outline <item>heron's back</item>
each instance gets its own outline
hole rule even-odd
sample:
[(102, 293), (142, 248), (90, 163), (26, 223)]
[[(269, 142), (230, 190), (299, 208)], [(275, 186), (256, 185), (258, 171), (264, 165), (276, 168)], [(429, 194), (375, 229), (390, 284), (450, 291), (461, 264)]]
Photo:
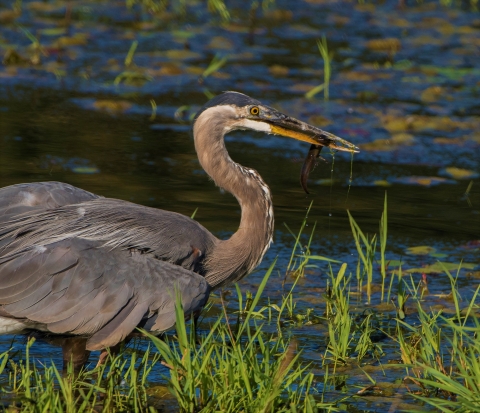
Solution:
[(154, 332), (164, 331), (175, 324), (174, 304), (176, 291), (180, 291), (186, 316), (198, 312), (208, 300), (210, 287), (203, 276), (203, 261), (219, 241), (197, 222), (180, 214), (146, 207), (121, 200), (103, 198), (66, 184), (50, 183), (17, 185), (0, 189), (0, 334), (18, 332), (29, 329), (43, 330), (59, 334), (83, 335), (89, 337), (86, 348), (93, 350), (115, 345), (140, 325)]

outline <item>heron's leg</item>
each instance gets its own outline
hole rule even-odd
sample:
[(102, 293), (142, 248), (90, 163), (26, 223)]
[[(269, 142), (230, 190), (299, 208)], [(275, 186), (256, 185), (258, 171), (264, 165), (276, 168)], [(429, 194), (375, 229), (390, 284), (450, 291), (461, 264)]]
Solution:
[(100, 355), (96, 367), (98, 367), (105, 364), (109, 353), (113, 356), (115, 356), (120, 353), (121, 349), (130, 342), (131, 338), (132, 337), (127, 337), (125, 340), (117, 344), (116, 345), (102, 350)]
[(74, 375), (77, 375), (87, 362), (91, 351), (86, 350), (86, 345), (87, 339), (82, 337), (67, 337), (62, 340), (63, 364), (63, 374), (66, 375), (68, 371), (68, 365), (71, 361), (73, 367), (73, 371)]
[(198, 322), (201, 312), (202, 311), (198, 311), (193, 314), (193, 320), (192, 322), (194, 330), (194, 343), (201, 345), (199, 338), (198, 337)]

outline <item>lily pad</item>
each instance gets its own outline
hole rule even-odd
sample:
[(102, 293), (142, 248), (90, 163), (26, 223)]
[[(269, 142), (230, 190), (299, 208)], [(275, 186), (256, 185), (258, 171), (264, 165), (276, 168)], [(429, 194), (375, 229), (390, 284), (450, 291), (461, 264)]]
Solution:
[(418, 185), (428, 187), (440, 184), (454, 184), (457, 182), (455, 181), (444, 178), (431, 176), (432, 177), (424, 176), (408, 176), (404, 177), (395, 178), (394, 182), (397, 183), (409, 185)]
[(465, 122), (455, 120), (448, 116), (434, 116), (416, 115), (406, 116), (398, 115), (395, 113), (389, 113), (381, 117), (382, 126), (392, 133), (415, 131), (436, 130), (444, 132), (447, 131), (453, 131), (459, 128), (467, 128), (470, 126)]
[(55, 41), (53, 46), (56, 47), (62, 47), (75, 46), (86, 45), (88, 40), (88, 35), (83, 33), (78, 33), (71, 37), (65, 36), (59, 38)]
[(383, 39), (374, 39), (367, 41), (366, 47), (371, 50), (379, 52), (383, 52), (396, 53), (401, 47), (401, 41), (396, 38), (385, 38)]
[(80, 174), (93, 174), (98, 173), (100, 172), (98, 168), (94, 166), (73, 166), (71, 169), (72, 172)]
[(454, 167), (448, 167), (444, 169), (439, 172), (443, 175), (446, 175), (455, 179), (461, 180), (462, 179), (469, 179), (476, 178), (480, 175), (476, 172), (471, 170)]
[(289, 68), (288, 67), (276, 64), (269, 67), (269, 71), (272, 75), (276, 76), (281, 77), (287, 76), (289, 72)]
[(435, 263), (424, 267), (418, 268), (412, 268), (405, 271), (407, 273), (433, 274), (438, 274), (446, 272), (446, 271), (450, 272), (454, 272), (460, 269), (466, 269), (470, 270), (475, 268), (477, 265), (473, 263), (445, 263), (437, 262)]
[(413, 144), (415, 139), (413, 135), (406, 133), (398, 133), (393, 135), (390, 139), (378, 139), (372, 142), (360, 145), (361, 149), (369, 151), (391, 151), (397, 149), (402, 146), (408, 146)]
[(57, 36), (64, 35), (66, 32), (66, 28), (64, 27), (55, 27), (51, 28), (46, 28), (39, 31), (42, 35), (47, 36)]
[(98, 100), (93, 103), (93, 108), (112, 114), (116, 114), (123, 113), (129, 109), (132, 105), (130, 102), (122, 100)]
[(165, 52), (161, 53), (169, 59), (176, 60), (184, 60), (197, 59), (201, 57), (199, 53), (187, 50), (181, 49), (183, 50), (169, 50)]
[(445, 88), (444, 88), (440, 86), (431, 86), (423, 91), (420, 96), (420, 98), (422, 102), (426, 102), (428, 103), (438, 101), (442, 96), (446, 94)]
[(333, 123), (331, 120), (323, 116), (319, 115), (314, 115), (310, 117), (308, 121), (312, 124), (319, 127), (325, 127)]
[(231, 40), (225, 37), (221, 36), (216, 36), (212, 38), (208, 47), (211, 49), (231, 50), (234, 46)]
[(406, 249), (406, 253), (410, 255), (429, 255), (436, 252), (436, 249), (430, 246), (416, 246), (414, 247), (410, 247)]
[(315, 181), (315, 184), (318, 185), (329, 186), (339, 181), (336, 179), (324, 178), (326, 179), (320, 179)]
[(383, 187), (387, 187), (391, 186), (391, 183), (386, 180), (375, 180), (374, 182), (373, 180), (373, 185), (376, 186)]

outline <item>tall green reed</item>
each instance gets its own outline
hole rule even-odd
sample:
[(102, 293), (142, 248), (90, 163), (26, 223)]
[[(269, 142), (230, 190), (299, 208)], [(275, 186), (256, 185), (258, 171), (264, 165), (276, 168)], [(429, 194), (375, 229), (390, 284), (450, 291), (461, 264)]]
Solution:
[(313, 374), (308, 371), (308, 366), (300, 365), (296, 342), (281, 335), (267, 334), (264, 330), (264, 324), (255, 319), (255, 309), (274, 267), (273, 264), (266, 273), (246, 312), (240, 303), (239, 310), (244, 316), (234, 328), (229, 328), (223, 314), (211, 325), (208, 333), (201, 338), (199, 345), (195, 342), (193, 333), (187, 329), (180, 299), (176, 301), (176, 323), (177, 335), (175, 339), (166, 341), (150, 336), (169, 370), (167, 378), (169, 387), (178, 402), (181, 412), (209, 412), (213, 411), (236, 412), (313, 412), (319, 409), (334, 410), (332, 404), (314, 401)]

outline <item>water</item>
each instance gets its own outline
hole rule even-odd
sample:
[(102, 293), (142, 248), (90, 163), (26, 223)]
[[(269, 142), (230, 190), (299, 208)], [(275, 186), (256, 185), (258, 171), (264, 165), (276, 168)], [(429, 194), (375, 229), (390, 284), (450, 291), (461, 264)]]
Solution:
[[(219, 237), (228, 237), (238, 227), (240, 208), (233, 197), (218, 190), (198, 166), (187, 118), (206, 102), (205, 91), (239, 90), (304, 121), (311, 122), (360, 146), (361, 152), (351, 160), (348, 154), (336, 153), (334, 164), (328, 150), (309, 181), (310, 197), (304, 194), (299, 183), (300, 168), (308, 147), (298, 141), (240, 131), (226, 137), (228, 149), (233, 160), (258, 170), (273, 192), (276, 224), (274, 243), (257, 271), (240, 282), (242, 290), (255, 290), (268, 266), (277, 255), (280, 272), (286, 268), (294, 242), (284, 223), (296, 233), (311, 203), (307, 232), (317, 223), (311, 252), (346, 262), (353, 273), (358, 259), (346, 211), (350, 211), (365, 233), (376, 234), (387, 190), (389, 231), (387, 259), (402, 261), (405, 269), (426, 266), (437, 261), (474, 263), (474, 270), (461, 270), (458, 283), (466, 297), (478, 286), (480, 223), (480, 146), (478, 101), (480, 73), (475, 62), (479, 47), (480, 17), (477, 11), (459, 7), (443, 8), (435, 2), (409, 5), (399, 10), (396, 2), (384, 5), (318, 2), (277, 2), (276, 8), (259, 17), (253, 37), (248, 35), (248, 15), (239, 2), (232, 4), (233, 22), (223, 25), (197, 4), (181, 19), (153, 20), (146, 14), (127, 12), (123, 3), (75, 2), (69, 27), (64, 27), (64, 2), (39, 3), (24, 1), (21, 17), (0, 24), (0, 51), (5, 55), (12, 48), (29, 60), (33, 55), (29, 40), (18, 24), (37, 36), (43, 48), (40, 65), (14, 64), (0, 66), (0, 186), (46, 180), (64, 181), (95, 193), (190, 215), (198, 208), (195, 218)], [(319, 263), (296, 288), (299, 311), (314, 306), (321, 312), (321, 298), (326, 285), (327, 264)], [(292, 330), (304, 350), (304, 360), (313, 362), (321, 376), (319, 358), (326, 331), (318, 324)], [(323, 82), (323, 63), (315, 42), (324, 34), (333, 53), (330, 102), (324, 102), (321, 94), (308, 101), (303, 93)], [(199, 83), (199, 76), (216, 54), (229, 57), (225, 67)], [(431, 274), (428, 285), (432, 295), (447, 291), (451, 287), (445, 274)], [(265, 294), (273, 301), (281, 299), (283, 273), (271, 279)], [(115, 85), (114, 80), (124, 69), (153, 80)], [(59, 361), (59, 349), (38, 343), (32, 354)], [(408, 255), (407, 247), (425, 245), (435, 248), (437, 256)], [(139, 40), (132, 66), (126, 69), (123, 63), (133, 40)], [(22, 340), (6, 336), (0, 338), (0, 352), (14, 342), (17, 347)], [(374, 403), (356, 404), (358, 409), (375, 410)], [(356, 375), (346, 373), (348, 384), (355, 383)], [(156, 116), (152, 119), (151, 98), (156, 102)], [(413, 273), (414, 282), (420, 282), (421, 273)], [(184, 105), (189, 106), (175, 117), (178, 108)], [(359, 303), (358, 312), (365, 310), (365, 303)], [(10, 2), (0, 2), (5, 11)], [(287, 291), (293, 280), (287, 276)]]

